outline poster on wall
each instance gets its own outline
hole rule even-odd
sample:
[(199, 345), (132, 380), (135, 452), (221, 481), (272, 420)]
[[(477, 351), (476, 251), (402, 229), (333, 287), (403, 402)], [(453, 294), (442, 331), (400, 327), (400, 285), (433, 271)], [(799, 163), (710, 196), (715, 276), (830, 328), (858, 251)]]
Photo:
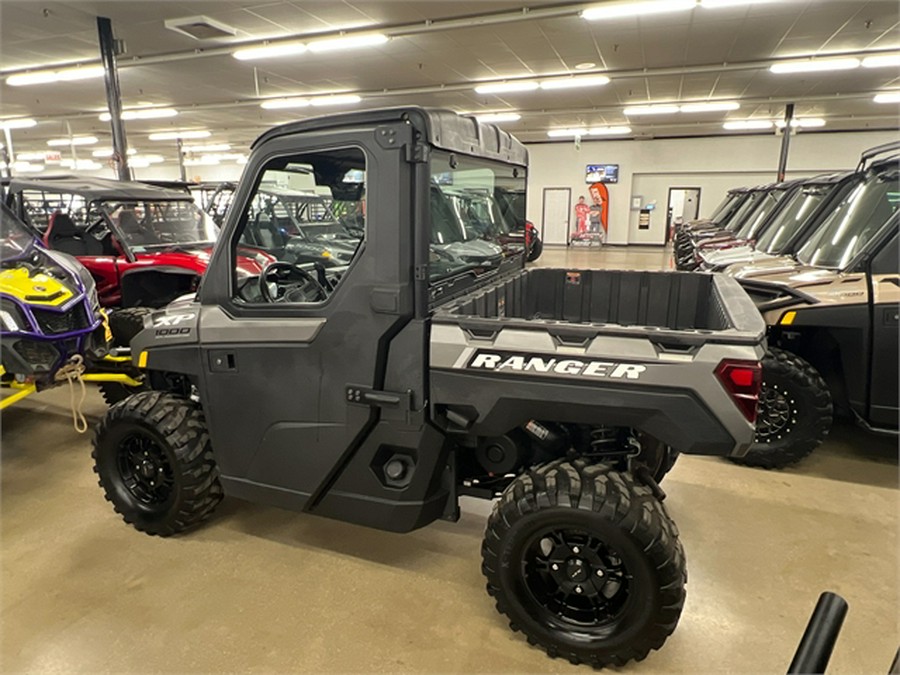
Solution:
[(589, 201), (583, 196), (579, 197), (575, 206), (575, 220), (576, 226), (570, 237), (570, 244), (591, 246), (596, 245), (601, 245), (606, 242), (608, 230), (609, 194), (607, 186), (601, 182), (595, 182), (588, 187)]
[(618, 183), (619, 164), (590, 164), (586, 166), (585, 178), (585, 182), (589, 184), (598, 183)]

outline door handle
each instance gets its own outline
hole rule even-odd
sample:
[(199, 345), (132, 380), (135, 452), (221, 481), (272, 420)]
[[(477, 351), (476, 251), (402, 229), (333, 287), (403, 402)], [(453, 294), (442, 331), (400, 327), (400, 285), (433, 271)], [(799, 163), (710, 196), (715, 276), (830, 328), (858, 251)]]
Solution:
[(210, 372), (237, 372), (235, 353), (224, 350), (210, 350), (208, 358), (208, 364)]

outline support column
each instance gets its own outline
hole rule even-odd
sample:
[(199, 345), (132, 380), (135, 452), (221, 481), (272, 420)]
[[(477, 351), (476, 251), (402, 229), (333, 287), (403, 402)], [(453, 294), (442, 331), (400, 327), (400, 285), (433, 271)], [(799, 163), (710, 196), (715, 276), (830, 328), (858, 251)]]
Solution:
[(183, 140), (179, 137), (176, 141), (178, 156), (178, 160), (180, 175), (180, 180), (186, 183), (186, 170), (184, 162)]
[(6, 178), (12, 178), (12, 164), (14, 161), (14, 153), (11, 134), (10, 130), (4, 126), (3, 129), (5, 142), (0, 156), (6, 164)]
[(791, 137), (792, 131), (792, 125), (794, 109), (794, 103), (786, 104), (784, 120), (785, 124), (783, 131), (778, 168), (777, 181), (781, 182), (785, 180), (785, 176)]
[(127, 143), (124, 125), (121, 115), (122, 106), (116, 61), (116, 47), (111, 25), (111, 20), (104, 17), (97, 17), (100, 54), (104, 69), (104, 75), (108, 109), (110, 113), (114, 156), (116, 160), (118, 176), (120, 180), (131, 180), (131, 172), (128, 164)]

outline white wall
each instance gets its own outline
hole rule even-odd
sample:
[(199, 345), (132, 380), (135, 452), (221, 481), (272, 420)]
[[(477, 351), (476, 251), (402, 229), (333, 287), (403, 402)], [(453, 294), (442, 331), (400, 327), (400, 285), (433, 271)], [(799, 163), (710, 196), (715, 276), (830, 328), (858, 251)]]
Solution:
[[(700, 216), (708, 215), (732, 187), (773, 182), (776, 174), (781, 138), (773, 136), (735, 136), (687, 139), (582, 141), (580, 150), (571, 142), (529, 144), (528, 215), (537, 227), (541, 228), (542, 190), (548, 187), (567, 187), (572, 189), (572, 205), (582, 195), (589, 199), (584, 178), (585, 164), (619, 164), (619, 183), (610, 186), (609, 244), (660, 244), (664, 241), (668, 187), (701, 187)], [(787, 178), (799, 177), (854, 168), (862, 150), (897, 139), (895, 134), (888, 132), (816, 133), (802, 131), (791, 139)], [(638, 230), (638, 211), (630, 211), (631, 195), (642, 195), (644, 204), (656, 201), (649, 230)]]

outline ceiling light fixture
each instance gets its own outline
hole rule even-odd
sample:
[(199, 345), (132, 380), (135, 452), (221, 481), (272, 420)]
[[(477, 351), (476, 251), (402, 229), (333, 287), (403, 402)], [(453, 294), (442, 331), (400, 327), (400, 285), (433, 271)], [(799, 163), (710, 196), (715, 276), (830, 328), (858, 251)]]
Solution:
[(47, 145), (52, 147), (59, 146), (67, 146), (74, 145), (72, 146), (92, 145), (97, 143), (98, 141), (97, 137), (91, 136), (74, 136), (76, 137), (54, 139), (48, 140)]
[(724, 7), (741, 6), (753, 4), (764, 4), (779, 1), (777, 0), (699, 0), (699, 5), (705, 8), (714, 9)]
[(211, 132), (207, 130), (183, 130), (181, 131), (161, 132), (153, 133), (148, 136), (149, 140), (154, 141), (163, 141), (183, 139), (195, 139), (206, 138), (210, 136)]
[(587, 8), (581, 12), (581, 17), (589, 21), (674, 12), (693, 9), (696, 5), (696, 0), (647, 0), (640, 2), (618, 2), (605, 4)]
[(532, 91), (539, 88), (538, 82), (531, 80), (520, 80), (518, 81), (512, 81), (491, 83), (479, 85), (475, 87), (475, 91), (480, 94), (493, 94), (517, 92)]
[(872, 100), (877, 103), (900, 103), (900, 90), (895, 92), (886, 92), (878, 94)]
[(226, 143), (212, 143), (214, 144), (196, 145), (187, 145), (182, 148), (184, 152), (226, 152), (231, 150), (231, 145)]
[(900, 53), (893, 54), (889, 54), (872, 56), (863, 58), (862, 62), (862, 66), (866, 68), (895, 67), (900, 65)]
[(128, 162), (138, 161), (143, 163), (152, 164), (162, 163), (166, 160), (162, 155), (154, 154), (138, 154), (131, 158)]
[(521, 117), (520, 113), (509, 111), (511, 112), (506, 112), (488, 113), (475, 115), (475, 117), (479, 122), (486, 123), (497, 123), (518, 121)]
[(25, 162), (34, 161), (44, 161), (45, 157), (45, 152), (18, 152), (15, 156), (16, 160)]
[(625, 126), (608, 126), (606, 127), (594, 127), (589, 130), (589, 135), (594, 136), (600, 136), (621, 135), (630, 134), (632, 131), (631, 127)]
[(311, 106), (318, 107), (349, 105), (358, 103), (363, 99), (355, 94), (339, 94), (337, 95), (331, 95), (315, 96), (308, 100)]
[(842, 58), (823, 58), (793, 61), (788, 61), (771, 65), (769, 69), (772, 73), (781, 74), (833, 71), (854, 69), (860, 66), (860, 60), (856, 58)]
[(680, 109), (678, 105), (668, 104), (660, 104), (656, 105), (636, 106), (626, 107), (623, 112), (627, 116), (655, 115), (662, 114), (671, 114), (678, 113)]
[(0, 120), (0, 128), (11, 130), (14, 129), (19, 129), (30, 128), (36, 125), (37, 123), (34, 119), (28, 118), (12, 118), (10, 119)]
[(584, 87), (601, 86), (608, 84), (610, 82), (610, 78), (604, 75), (591, 75), (589, 76), (579, 76), (546, 80), (540, 82), (539, 87), (543, 90), (553, 90)]
[(732, 111), (740, 108), (740, 104), (732, 101), (723, 101), (721, 102), (708, 102), (684, 104), (680, 106), (680, 112), (685, 113), (695, 113), (709, 112)]
[(185, 159), (183, 162), (185, 166), (213, 166), (220, 164), (218, 159), (205, 158), (201, 157), (196, 159)]
[(597, 66), (595, 62), (583, 62), (575, 65), (574, 68), (576, 70), (589, 70)]
[[(143, 109), (135, 109), (123, 110), (120, 117), (124, 120), (154, 119), (173, 117), (179, 115), (178, 111), (172, 108), (147, 108)], [(105, 112), (99, 115), (100, 121), (107, 122), (111, 120), (111, 113)]]
[[(826, 122), (823, 118), (795, 118), (791, 120), (791, 128), (813, 128), (825, 126)], [(777, 119), (774, 123), (777, 128), (782, 129), (785, 127), (785, 123), (784, 119)]]
[[(105, 148), (92, 151), (92, 156), (96, 158), (109, 158), (114, 154), (114, 150), (111, 148)], [(127, 151), (127, 155), (132, 156), (137, 154), (137, 150), (133, 148), (129, 148)]]
[(390, 38), (383, 34), (361, 34), (313, 41), (308, 43), (307, 48), (314, 53), (320, 53), (347, 50), (363, 47), (376, 46), (387, 43)]
[(11, 86), (20, 86), (87, 79), (104, 76), (104, 70), (102, 66), (96, 65), (61, 69), (57, 70), (39, 70), (11, 75), (6, 78), (6, 83)]
[(299, 42), (284, 42), (282, 43), (269, 44), (262, 46), (239, 49), (232, 53), (233, 58), (244, 61), (289, 56), (301, 54), (308, 50), (305, 43)]
[(308, 98), (298, 97), (291, 97), (289, 98), (271, 99), (260, 102), (260, 107), (264, 109), (283, 109), (307, 107), (311, 104)]
[(12, 168), (16, 171), (22, 173), (34, 173), (44, 171), (44, 165), (31, 164), (31, 162), (17, 161), (12, 164)]
[(737, 120), (735, 121), (728, 121), (723, 124), (723, 128), (727, 130), (759, 130), (770, 129), (774, 126), (771, 120)]
[(71, 169), (82, 170), (97, 170), (102, 168), (102, 165), (92, 160), (86, 159), (82, 160), (64, 159), (60, 161), (60, 166)]
[(571, 137), (579, 137), (588, 135), (588, 129), (584, 128), (565, 128), (561, 129), (552, 129), (547, 132), (548, 137), (552, 138)]

